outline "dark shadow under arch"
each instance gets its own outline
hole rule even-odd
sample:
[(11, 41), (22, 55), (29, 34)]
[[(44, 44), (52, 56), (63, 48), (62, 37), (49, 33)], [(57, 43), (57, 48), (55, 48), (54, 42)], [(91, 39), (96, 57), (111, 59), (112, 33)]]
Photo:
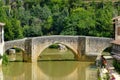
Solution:
[(101, 55), (111, 55), (112, 46), (108, 46), (110, 47), (106, 47), (102, 52)]

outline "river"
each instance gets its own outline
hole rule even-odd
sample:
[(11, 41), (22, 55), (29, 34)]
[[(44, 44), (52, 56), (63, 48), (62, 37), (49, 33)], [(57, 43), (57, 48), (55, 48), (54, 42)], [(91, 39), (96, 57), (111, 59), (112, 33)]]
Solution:
[(74, 60), (74, 56), (72, 52), (69, 50), (65, 51), (61, 51), (54, 49), (46, 49), (45, 51), (41, 53), (40, 58), (39, 58), (37, 63), (31, 63), (23, 62), (21, 61), (20, 54), (16, 54), (19, 55), (19, 56), (16, 56), (17, 60), (14, 62), (9, 62), (9, 64), (7, 65), (3, 65), (1, 69), (0, 67), (0, 80), (97, 80), (97, 70), (95, 66), (93, 61), (78, 61)]

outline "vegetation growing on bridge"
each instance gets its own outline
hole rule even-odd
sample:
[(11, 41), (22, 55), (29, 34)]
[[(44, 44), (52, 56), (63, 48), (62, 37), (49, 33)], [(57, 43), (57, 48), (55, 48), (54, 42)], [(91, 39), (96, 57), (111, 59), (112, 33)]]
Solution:
[(10, 1), (12, 0), (0, 0), (0, 22), (4, 22), (6, 23), (5, 28), (5, 40), (11, 40), (26, 37), (38, 36), (47, 35), (84, 35), (99, 36), (112, 37), (113, 33), (112, 21), (112, 17), (113, 17), (120, 14), (120, 8), (119, 3), (120, 1), (113, 3), (111, 1), (105, 2), (102, 1), (98, 2), (86, 2), (79, 0), (16, 0), (13, 2)]
[(7, 54), (5, 52), (4, 55), (2, 57), (3, 61), (1, 62), (6, 65), (7, 65), (9, 61), (8, 58)]
[(53, 44), (48, 47), (51, 48), (58, 49), (59, 47), (59, 45), (57, 44)]

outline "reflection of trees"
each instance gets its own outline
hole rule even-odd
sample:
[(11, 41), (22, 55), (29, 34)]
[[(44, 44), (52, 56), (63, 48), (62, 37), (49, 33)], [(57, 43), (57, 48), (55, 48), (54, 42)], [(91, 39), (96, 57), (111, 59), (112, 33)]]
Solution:
[(10, 76), (18, 76), (24, 73), (25, 66), (24, 63), (20, 62), (11, 62), (7, 65), (3, 65), (3, 74)]
[(15, 62), (11, 62), (7, 65), (3, 65), (3, 69), (1, 70), (3, 70), (4, 78), (6, 80), (15, 80), (13, 79), (20, 80), (32, 80), (31, 76), (32, 78), (31, 74), (32, 76), (31, 72), (32, 68), (31, 67), (31, 63)]
[(77, 67), (79, 63), (75, 63), (74, 61), (51, 61), (47, 62), (45, 61), (43, 62), (39, 62), (38, 66), (42, 71), (43, 73), (51, 77), (59, 77), (66, 76), (72, 73)]
[(91, 72), (94, 74), (95, 74), (97, 73), (93, 73), (93, 72), (95, 72), (90, 69), (88, 69), (88, 65), (89, 67), (91, 63), (90, 62), (86, 62), (72, 61), (40, 61), (42, 62), (34, 63), (30, 63), (16, 62), (12, 62), (7, 66), (3, 66), (3, 67), (2, 71), (3, 69), (4, 79), (7, 80), (14, 80), (12, 79), (21, 80), (45, 80), (50, 79), (65, 80), (85, 80), (86, 78), (84, 77), (87, 77), (87, 79), (88, 80), (89, 80), (88, 78), (90, 76), (88, 76)]

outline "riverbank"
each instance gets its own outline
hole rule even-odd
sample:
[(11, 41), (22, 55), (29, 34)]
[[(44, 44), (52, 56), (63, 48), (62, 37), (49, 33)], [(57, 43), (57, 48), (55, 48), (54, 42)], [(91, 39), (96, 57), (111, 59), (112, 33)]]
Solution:
[(113, 65), (113, 60), (112, 56), (104, 56), (105, 60), (106, 58), (107, 63), (106, 67), (102, 68), (104, 67), (100, 68), (101, 67), (98, 68), (99, 76), (99, 80), (112, 80), (112, 78), (115, 78), (115, 80), (120, 80), (120, 74), (117, 73)]

